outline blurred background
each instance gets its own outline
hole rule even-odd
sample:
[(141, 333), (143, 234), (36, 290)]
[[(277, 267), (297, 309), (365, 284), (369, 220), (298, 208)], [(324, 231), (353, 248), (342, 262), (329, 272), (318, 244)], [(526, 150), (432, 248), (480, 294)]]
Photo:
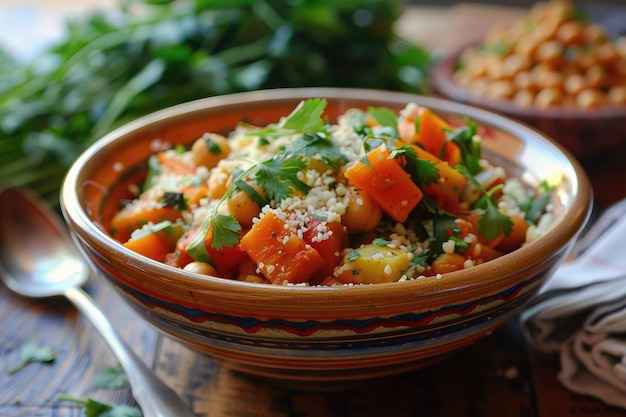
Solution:
[[(433, 64), (455, 48), (471, 39), (479, 40), (494, 23), (507, 24), (524, 15), (535, 2), (526, 0), (468, 2), (411, 0), (294, 1), (280, 0), (250, 1), (208, 0), (0, 0), (0, 185), (28, 185), (54, 203), (58, 204), (58, 188), (68, 166), (88, 144), (124, 123), (147, 113), (182, 102), (213, 95), (267, 88), (313, 86), (355, 87), (406, 91), (423, 94), (433, 94), (428, 78)], [(626, 1), (604, 0), (597, 1), (576, 1), (590, 18), (600, 22), (615, 35), (626, 34)]]

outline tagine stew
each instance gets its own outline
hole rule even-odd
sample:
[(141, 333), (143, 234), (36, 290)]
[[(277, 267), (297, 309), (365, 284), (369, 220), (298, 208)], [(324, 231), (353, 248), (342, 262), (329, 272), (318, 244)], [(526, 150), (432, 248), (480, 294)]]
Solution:
[(111, 234), (127, 248), (158, 261), (196, 273), (244, 281), (282, 285), (328, 285), (369, 284), (425, 278), (472, 267), (511, 252), (540, 236), (550, 223), (552, 206), (549, 187), (542, 185), (535, 189), (483, 158), (478, 126), (470, 120), (453, 127), (429, 109), (412, 103), (397, 114), (387, 108), (349, 109), (332, 125), (324, 118), (326, 99), (308, 99), (275, 124), (259, 127), (241, 122), (228, 138), (216, 133), (206, 133), (188, 149), (163, 146), (150, 157), (146, 183), (136, 184), (135, 199), (127, 202), (111, 221)]

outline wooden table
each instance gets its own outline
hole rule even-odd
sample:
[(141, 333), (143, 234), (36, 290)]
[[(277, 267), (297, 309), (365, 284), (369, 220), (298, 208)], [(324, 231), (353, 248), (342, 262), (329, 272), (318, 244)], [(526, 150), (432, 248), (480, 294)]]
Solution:
[[(217, 417), (363, 417), (375, 416), (474, 417), (523, 417), (626, 416), (626, 410), (613, 408), (591, 398), (574, 395), (563, 388), (556, 379), (559, 366), (557, 357), (542, 355), (528, 348), (521, 336), (518, 323), (514, 321), (481, 341), (436, 365), (383, 381), (370, 382), (352, 390), (336, 392), (300, 392), (282, 389), (221, 367), (209, 357), (198, 355), (147, 326), (102, 279), (95, 279), (87, 286), (87, 290), (104, 310), (119, 333), (155, 372), (189, 404), (198, 416)], [(64, 300), (32, 301), (13, 295), (5, 286), (0, 286), (0, 416), (13, 417), (22, 416), (55, 417), (82, 416), (82, 406), (56, 399), (60, 393), (114, 404), (135, 404), (128, 388), (116, 391), (94, 388), (95, 375), (118, 362), (90, 323)], [(455, 44), (453, 27), (464, 28), (472, 22), (480, 28), (486, 27), (486, 20), (514, 18), (520, 11), (460, 5), (451, 8), (427, 7), (411, 9), (410, 17), (423, 23), (407, 25), (403, 20), (398, 30), (409, 30), (415, 40), (447, 49)], [(617, 152), (607, 158), (584, 163), (595, 185), (599, 207), (603, 207), (626, 196), (625, 189), (613, 186), (615, 178), (626, 178), (623, 153)], [(57, 359), (51, 364), (32, 363), (9, 377), (5, 370), (18, 359), (20, 346), (28, 339), (49, 346), (57, 352)]]

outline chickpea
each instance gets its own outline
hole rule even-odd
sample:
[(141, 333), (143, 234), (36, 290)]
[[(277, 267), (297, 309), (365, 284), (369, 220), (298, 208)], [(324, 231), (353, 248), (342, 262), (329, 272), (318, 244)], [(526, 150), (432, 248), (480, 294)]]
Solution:
[[(261, 208), (259, 204), (255, 201), (243, 190), (239, 190), (231, 194), (227, 199), (227, 205), (231, 214), (235, 217), (238, 222), (244, 229), (252, 226), (253, 222), (253, 218), (257, 217), (260, 213)], [(255, 184), (250, 186), (255, 189), (260, 196), (263, 197), (263, 191)]]
[(533, 77), (529, 71), (521, 71), (515, 75), (513, 82), (516, 88), (523, 90), (528, 89), (526, 90), (531, 90), (535, 88), (535, 83)]
[(553, 87), (548, 87), (539, 91), (535, 99), (535, 105), (541, 108), (545, 108), (549, 107), (556, 106), (562, 103), (563, 99), (563, 94), (561, 90), (557, 88)]
[(362, 233), (374, 231), (382, 217), (382, 212), (380, 206), (366, 193), (357, 189), (351, 188), (345, 214), (343, 214), (341, 222), (346, 228), (349, 233)]
[(183, 270), (199, 274), (207, 275), (216, 276), (217, 272), (214, 266), (207, 263), (194, 261), (184, 266)]
[(585, 78), (588, 86), (594, 88), (600, 88), (606, 85), (608, 80), (607, 72), (605, 68), (601, 65), (592, 65), (585, 73)]
[(502, 65), (503, 74), (505, 78), (514, 78), (518, 74), (523, 71), (529, 70), (531, 66), (531, 62), (528, 57), (516, 54), (513, 54), (508, 56), (503, 60)]
[(626, 105), (626, 85), (621, 85), (619, 86), (615, 86), (610, 89), (607, 94), (607, 99), (610, 104), (621, 105)]
[(563, 63), (564, 48), (563, 44), (559, 41), (553, 40), (542, 42), (538, 47), (536, 53), (536, 59), (541, 62), (546, 64), (554, 69), (560, 67)]
[(605, 103), (605, 95), (599, 90), (591, 88), (582, 91), (577, 95), (575, 99), (578, 106), (582, 108), (592, 108), (600, 106)]
[(586, 38), (585, 33), (585, 29), (584, 25), (580, 22), (576, 21), (570, 21), (563, 24), (558, 30), (556, 34), (556, 38), (565, 45), (569, 46), (574, 45), (581, 45), (585, 43)]
[(535, 94), (530, 90), (522, 89), (517, 91), (517, 92), (513, 98), (513, 101), (518, 105), (523, 107), (527, 107), (532, 106), (535, 99)]
[(540, 89), (545, 88), (561, 88), (564, 83), (563, 75), (558, 72), (550, 70), (544, 70), (536, 68), (538, 70), (533, 72), (533, 78), (536, 84)]
[(224, 136), (212, 133), (207, 133), (193, 143), (191, 150), (191, 156), (193, 161), (196, 166), (204, 166), (210, 169), (217, 166), (218, 162), (228, 156), (230, 152), (230, 146), (227, 139)]
[(226, 192), (228, 188), (229, 184), (231, 180), (231, 173), (226, 167), (222, 166), (218, 166), (212, 170), (210, 175), (208, 179), (208, 191), (207, 196), (213, 199), (218, 199), (222, 197)]
[(613, 66), (618, 62), (620, 58), (619, 54), (615, 45), (611, 43), (603, 43), (596, 48), (595, 55), (599, 63), (603, 64), (606, 66)]
[(269, 283), (266, 279), (258, 275), (252, 274), (248, 274), (244, 275), (237, 276), (237, 280), (240, 281), (256, 283)]
[(584, 29), (584, 35), (586, 42), (591, 43), (599, 44), (605, 42), (608, 38), (607, 33), (603, 27), (596, 23), (592, 23), (587, 25)]
[(584, 89), (588, 85), (584, 76), (578, 73), (574, 73), (569, 75), (565, 78), (564, 87), (565, 92), (570, 95), (574, 96)]
[(512, 82), (507, 80), (497, 80), (489, 83), (486, 88), (485, 93), (488, 97), (495, 99), (508, 99), (512, 97), (514, 93), (514, 88)]

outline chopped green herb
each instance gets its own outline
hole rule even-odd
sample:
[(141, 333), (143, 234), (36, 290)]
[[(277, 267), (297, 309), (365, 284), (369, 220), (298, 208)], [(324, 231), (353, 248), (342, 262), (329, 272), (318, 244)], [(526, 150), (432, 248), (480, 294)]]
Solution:
[(125, 388), (129, 386), (129, 380), (127, 375), (122, 367), (118, 363), (118, 365), (106, 368), (96, 375), (94, 379), (94, 386), (98, 388), (107, 389), (111, 389), (116, 390)]
[(170, 192), (166, 191), (163, 195), (162, 203), (164, 207), (173, 208), (180, 211), (187, 209), (187, 202), (184, 195), (179, 192)]
[(57, 397), (61, 401), (67, 401), (84, 405), (84, 415), (87, 417), (141, 417), (144, 415), (139, 408), (134, 406), (120, 405), (113, 405), (97, 401), (90, 398), (78, 398), (62, 394)]
[(328, 138), (312, 132), (307, 132), (293, 141), (285, 148), (285, 152), (291, 155), (302, 155), (306, 157), (319, 157), (326, 164), (335, 169), (337, 169), (339, 166), (348, 162), (348, 158), (339, 151)]
[(358, 251), (354, 250), (351, 250), (346, 256), (346, 261), (347, 259), (350, 263), (351, 262), (361, 257), (361, 255)]
[(266, 195), (269, 200), (279, 201), (292, 195), (296, 190), (306, 195), (310, 191), (310, 186), (298, 178), (298, 173), (305, 169), (307, 166), (302, 156), (291, 157), (283, 153), (257, 165), (258, 170), (255, 174), (255, 179), (258, 185), (264, 190)]
[(56, 353), (49, 347), (40, 344), (34, 341), (28, 341), (20, 346), (20, 357), (17, 362), (7, 368), (7, 374), (13, 374), (28, 364), (33, 362), (46, 363), (52, 363), (56, 358)]

